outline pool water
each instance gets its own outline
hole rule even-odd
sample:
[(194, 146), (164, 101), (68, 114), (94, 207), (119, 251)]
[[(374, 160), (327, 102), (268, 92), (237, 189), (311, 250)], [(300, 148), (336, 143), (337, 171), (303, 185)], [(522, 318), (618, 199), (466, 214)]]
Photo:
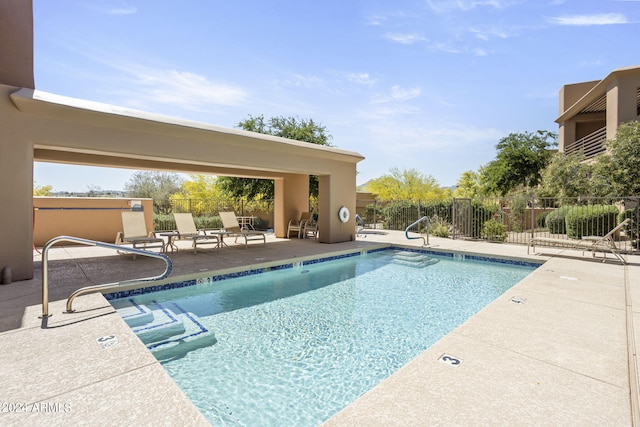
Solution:
[[(420, 255), (419, 262), (412, 254), (384, 251), (378, 253), (272, 271), (265, 273), (113, 300), (113, 304), (163, 364), (164, 368), (213, 425), (248, 426), (317, 426), (417, 356), (534, 270), (534, 266)], [(157, 328), (136, 313), (155, 313)], [(165, 333), (158, 331), (167, 327), (175, 330)]]

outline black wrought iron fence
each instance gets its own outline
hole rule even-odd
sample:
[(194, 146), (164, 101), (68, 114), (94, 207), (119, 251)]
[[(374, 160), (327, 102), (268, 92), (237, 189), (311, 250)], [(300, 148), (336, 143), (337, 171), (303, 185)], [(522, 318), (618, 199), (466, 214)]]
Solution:
[[(380, 228), (392, 230), (403, 230), (418, 219), (425, 215), (430, 218), (429, 233), (436, 236), (458, 239), (481, 239), (496, 242), (527, 244), (531, 238), (539, 236), (572, 239), (580, 239), (585, 236), (604, 236), (626, 218), (632, 218), (631, 224), (625, 227), (614, 237), (622, 251), (628, 253), (640, 250), (639, 230), (640, 224), (640, 196), (599, 198), (593, 197), (567, 198), (539, 198), (522, 196), (509, 198), (461, 199), (410, 201), (376, 202), (369, 205), (361, 215), (367, 228)], [(425, 232), (425, 223), (420, 223), (414, 231)]]

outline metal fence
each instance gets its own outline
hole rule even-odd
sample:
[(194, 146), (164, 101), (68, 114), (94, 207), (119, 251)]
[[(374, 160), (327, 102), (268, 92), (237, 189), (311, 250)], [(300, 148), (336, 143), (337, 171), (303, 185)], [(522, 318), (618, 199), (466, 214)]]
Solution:
[[(442, 200), (374, 202), (358, 213), (366, 228), (404, 231), (408, 226), (423, 216), (429, 216), (429, 234), (433, 236), (521, 244), (527, 244), (532, 237), (548, 237), (572, 239), (579, 239), (585, 236), (603, 236), (628, 217), (633, 221), (616, 236), (618, 246), (623, 253), (632, 253), (640, 250), (640, 196), (598, 198), (594, 197), (564, 198), (544, 198), (517, 196), (509, 198), (493, 198), (475, 199), (457, 198)], [(242, 200), (182, 199), (163, 205), (154, 205), (155, 230), (174, 230), (176, 226), (172, 213), (191, 212), (198, 228), (222, 228), (218, 213), (222, 211), (233, 211), (239, 216), (253, 216), (255, 228), (264, 230), (274, 227), (273, 200), (248, 201)], [(426, 232), (425, 223), (421, 223), (410, 231)]]
[(154, 226), (156, 231), (175, 230), (176, 226), (173, 213), (182, 213), (189, 212), (193, 214), (195, 224), (199, 228), (223, 228), (218, 212), (234, 212), (238, 216), (248, 216), (253, 217), (253, 227), (260, 230), (266, 230), (273, 227), (274, 222), (273, 213), (273, 200), (261, 200), (257, 201), (235, 200), (193, 199), (174, 199), (167, 203), (154, 203)]
[[(415, 221), (425, 215), (430, 218), (429, 235), (457, 239), (469, 239), (522, 244), (527, 244), (531, 238), (540, 236), (571, 239), (579, 239), (585, 236), (603, 236), (626, 218), (632, 218), (632, 223), (615, 236), (618, 245), (624, 253), (631, 253), (640, 250), (639, 232), (640, 216), (639, 208), (640, 196), (599, 198), (591, 197), (569, 198), (550, 198), (518, 197), (494, 199), (462, 199), (411, 201), (375, 202), (367, 206), (365, 211), (359, 213), (363, 220), (366, 228), (397, 230), (404, 230)], [(425, 232), (425, 224), (421, 224), (410, 231)]]

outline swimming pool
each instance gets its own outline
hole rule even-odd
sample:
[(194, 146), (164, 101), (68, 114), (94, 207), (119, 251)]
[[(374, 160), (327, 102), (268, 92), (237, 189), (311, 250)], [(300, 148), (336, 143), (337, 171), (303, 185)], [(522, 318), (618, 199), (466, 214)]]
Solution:
[(481, 260), (475, 257), (392, 249), (329, 261), (288, 264), (260, 274), (242, 273), (230, 279), (205, 278), (193, 283), (176, 284), (182, 288), (144, 294), (134, 291), (126, 295), (110, 295), (112, 304), (163, 364), (166, 370), (213, 425), (317, 426), (426, 349), (533, 271), (537, 265), (517, 262)]

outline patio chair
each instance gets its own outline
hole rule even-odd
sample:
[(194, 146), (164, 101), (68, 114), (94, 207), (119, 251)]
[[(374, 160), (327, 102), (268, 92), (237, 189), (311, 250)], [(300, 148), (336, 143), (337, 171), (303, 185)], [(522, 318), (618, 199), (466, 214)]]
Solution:
[(314, 213), (309, 219), (304, 222), (302, 226), (301, 237), (304, 238), (313, 237), (317, 241), (318, 233), (318, 214)]
[(622, 257), (616, 244), (614, 236), (621, 229), (631, 222), (631, 218), (627, 218), (603, 236), (583, 236), (582, 239), (565, 239), (545, 237), (535, 237), (530, 240), (528, 244), (527, 252), (528, 254), (531, 247), (535, 253), (535, 246), (540, 245), (556, 247), (561, 247), (571, 249), (582, 249), (583, 253), (588, 250), (592, 252), (592, 256), (595, 257), (595, 253), (600, 250), (604, 255), (603, 263), (606, 259), (606, 252), (611, 252), (622, 264), (626, 264), (626, 260)]
[(302, 238), (302, 232), (304, 228), (304, 223), (311, 218), (311, 212), (302, 212), (300, 219), (291, 219), (288, 224), (286, 238), (290, 238), (290, 232), (297, 232), (298, 238)]
[[(121, 213), (122, 219), (123, 231), (116, 234), (116, 244), (132, 244), (133, 248), (146, 250), (153, 248), (160, 248), (163, 253), (165, 250), (165, 244), (162, 238), (155, 237), (154, 232), (147, 232), (146, 224), (144, 216), (144, 212), (136, 211), (124, 211)], [(133, 260), (137, 256), (133, 254)]]
[(196, 227), (195, 222), (191, 213), (173, 213), (178, 233), (177, 238), (179, 239), (192, 240), (193, 253), (196, 254), (198, 245), (215, 244), (219, 248), (221, 240), (218, 235), (208, 235), (202, 230), (198, 230)]
[(235, 242), (237, 242), (238, 237), (242, 237), (245, 242), (245, 249), (248, 245), (248, 240), (262, 240), (266, 246), (266, 236), (264, 232), (253, 230), (242, 229), (239, 224), (234, 212), (218, 212), (222, 222), (224, 231), (228, 236), (235, 237)]

